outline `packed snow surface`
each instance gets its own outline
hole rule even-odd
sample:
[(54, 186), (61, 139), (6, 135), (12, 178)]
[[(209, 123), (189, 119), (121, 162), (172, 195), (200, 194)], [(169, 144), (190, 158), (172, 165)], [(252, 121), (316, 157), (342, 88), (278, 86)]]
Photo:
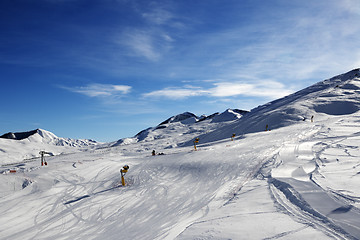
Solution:
[[(47, 157), (48, 166), (40, 166), (40, 158), (9, 164), (12, 156), (2, 155), (0, 205), (2, 216), (0, 220), (0, 239), (210, 239), (360, 239), (360, 123), (359, 102), (360, 86), (359, 69), (348, 73), (326, 80), (289, 96), (259, 107), (234, 120), (214, 121), (208, 119), (200, 122), (170, 121), (144, 132), (140, 142), (138, 136), (84, 151)], [(126, 186), (121, 186), (120, 169), (125, 165), (131, 166), (125, 177)], [(200, 137), (196, 152), (193, 145), (195, 137)], [(9, 142), (4, 143), (1, 138), (0, 148), (12, 146)], [(161, 154), (152, 156), (152, 149)], [(30, 142), (23, 142), (23, 147), (28, 146)]]

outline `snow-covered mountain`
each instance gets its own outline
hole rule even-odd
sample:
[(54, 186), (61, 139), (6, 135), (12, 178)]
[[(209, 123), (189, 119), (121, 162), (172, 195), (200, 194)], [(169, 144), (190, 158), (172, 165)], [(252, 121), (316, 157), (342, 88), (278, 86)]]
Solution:
[[(202, 133), (211, 131), (220, 127), (227, 126), (231, 122), (240, 118), (248, 112), (244, 110), (234, 109), (228, 109), (222, 113), (215, 113), (208, 116), (204, 115), (199, 117), (192, 113), (186, 112), (173, 116), (162, 122), (158, 125), (141, 131), (132, 138), (119, 139), (113, 146), (142, 142), (150, 142), (157, 140), (157, 146), (161, 145), (164, 148), (169, 148), (176, 147), (180, 143), (189, 140)], [(173, 137), (175, 133), (176, 138)]]
[(93, 140), (74, 139), (58, 137), (54, 134), (48, 131), (41, 129), (37, 129), (32, 131), (24, 132), (18, 132), (14, 133), (10, 132), (0, 136), (0, 164), (15, 162), (20, 162), (26, 159), (34, 158), (35, 157), (39, 157), (39, 151), (46, 151), (51, 153), (51, 154), (55, 155), (80, 151), (99, 145), (99, 143)]
[(227, 109), (226, 111), (220, 114), (211, 115), (211, 121), (212, 123), (217, 122), (224, 122), (236, 120), (241, 118), (244, 114), (248, 113), (248, 111), (236, 109)]
[[(271, 130), (303, 122), (308, 122), (312, 120), (322, 120), (331, 116), (338, 116), (351, 114), (357, 112), (360, 107), (358, 92), (360, 93), (359, 69), (355, 69), (347, 73), (322, 81), (295, 93), (285, 97), (260, 106), (252, 110), (241, 118), (229, 125), (217, 129), (210, 133), (206, 133), (199, 136), (202, 143), (210, 142), (220, 140), (226, 136), (230, 136), (234, 133), (238, 136), (244, 134), (265, 131), (267, 126)], [(189, 141), (184, 145), (191, 145), (193, 141)]]
[[(38, 159), (0, 166), (0, 185), (0, 239), (172, 239), (183, 240), (200, 239), (360, 239), (360, 104), (360, 69), (355, 70), (321, 82), (286, 97), (258, 107), (245, 114), (232, 118), (233, 110), (228, 110), (224, 113), (198, 117), (190, 113), (181, 114), (170, 118), (157, 126), (145, 130), (135, 136), (88, 151), (47, 157), (48, 166), (40, 166)], [(26, 139), (18, 141), (0, 138), (0, 146), (5, 142), (20, 152), (25, 148), (40, 148)], [(126, 186), (121, 186), (120, 171), (124, 165), (130, 166), (125, 176)], [(15, 161), (4, 153), (0, 158), (3, 161)], [(196, 152), (193, 146), (194, 137), (200, 138)], [(161, 155), (151, 156), (153, 149)], [(235, 139), (230, 138), (236, 133)]]
[(41, 129), (31, 130), (33, 131), (23, 132), (18, 132), (14, 133), (10, 132), (0, 136), (0, 138), (7, 139), (16, 140), (20, 141), (21, 140), (25, 140), (32, 143), (44, 143), (52, 145), (61, 146), (80, 147), (84, 147), (93, 146), (98, 144), (99, 143), (95, 141), (90, 139), (75, 139), (58, 137), (54, 134), (48, 131)]
[(173, 116), (158, 125), (163, 125), (171, 123), (180, 122), (184, 124), (188, 124), (197, 122), (198, 121), (198, 117), (194, 114), (189, 112), (184, 112), (184, 113)]

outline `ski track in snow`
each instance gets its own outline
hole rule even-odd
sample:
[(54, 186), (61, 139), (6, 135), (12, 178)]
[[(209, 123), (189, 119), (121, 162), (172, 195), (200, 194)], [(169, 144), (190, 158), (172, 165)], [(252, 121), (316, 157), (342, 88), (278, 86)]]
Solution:
[[(241, 216), (245, 215), (242, 210), (240, 214), (232, 212), (227, 216), (219, 218), (215, 213), (191, 224), (186, 231), (180, 235), (179, 239), (194, 239), (199, 236), (206, 236), (210, 239), (215, 238), (242, 239), (246, 236), (256, 239), (275, 239), (286, 237), (293, 239), (302, 239), (308, 235), (317, 239), (358, 239), (360, 235), (360, 210), (352, 205), (359, 203), (359, 192), (354, 175), (348, 172), (349, 167), (355, 168), (359, 167), (359, 158), (358, 145), (352, 145), (360, 140), (359, 131), (354, 131), (354, 127), (360, 129), (357, 125), (342, 124), (344, 119), (339, 118), (330, 123), (331, 129), (320, 123), (304, 131), (290, 140), (285, 141), (271, 160), (263, 165), (264, 169), (258, 172), (267, 178), (271, 197), (281, 211), (287, 213), (291, 218), (304, 225), (291, 231), (285, 231), (270, 237), (265, 234), (254, 234), (252, 227), (250, 233), (245, 229), (228, 233), (225, 226), (237, 222), (241, 225)], [(328, 176), (334, 173), (327, 171), (328, 165), (337, 164), (344, 161), (344, 170), (338, 168), (337, 172), (347, 173), (342, 182), (347, 183), (350, 178), (353, 182), (352, 195), (346, 195), (340, 190), (333, 190), (331, 184), (327, 182)], [(249, 194), (242, 189), (228, 202), (236, 206), (245, 204), (239, 202), (242, 194)], [(347, 159), (339, 160), (342, 156), (337, 153), (335, 159), (331, 159), (327, 153), (331, 149), (342, 152)], [(253, 214), (260, 215), (267, 219), (266, 215), (271, 215), (271, 212), (260, 212), (255, 209)], [(251, 214), (247, 214), (247, 220), (256, 218)], [(271, 175), (266, 177), (268, 168), (272, 169)], [(320, 188), (323, 181), (326, 188)], [(207, 230), (203, 231), (202, 226), (206, 226)], [(226, 212), (226, 206), (221, 211)], [(349, 161), (349, 156), (354, 163)], [(266, 232), (266, 227), (262, 230)], [(321, 235), (317, 230), (323, 233)], [(327, 137), (333, 135), (335, 137)]]
[[(16, 239), (24, 236), (30, 239), (45, 238), (55, 231), (59, 239), (75, 237), (89, 238), (99, 231), (105, 231), (109, 239), (120, 234), (126, 239), (173, 239), (195, 220), (207, 215), (210, 208), (220, 207), (228, 201), (248, 181), (256, 174), (264, 160), (264, 156), (273, 154), (276, 147), (269, 146), (260, 156), (263, 146), (256, 146), (257, 137), (244, 141), (222, 143), (197, 151), (188, 151), (188, 148), (174, 154), (170, 152), (163, 156), (150, 157), (146, 156), (139, 156), (117, 160), (116, 148), (106, 154), (100, 153), (101, 158), (91, 157), (94, 161), (86, 162), (87, 158), (86, 154), (77, 154), (48, 158), (49, 166), (26, 172), (22, 175), (36, 180), (23, 190), (1, 199), (2, 205), (19, 195), (23, 195), (21, 199), (26, 203), (28, 211), (21, 212), (25, 215), (19, 218), (10, 214), (6, 221), (0, 223), (11, 227), (2, 230), (1, 235), (8, 239)], [(130, 170), (126, 177), (129, 182), (127, 187), (113, 188), (114, 184), (119, 183), (119, 170), (125, 162), (131, 166)], [(18, 204), (8, 208), (10, 211), (17, 212)], [(250, 141), (254, 141), (252, 148), (245, 147)], [(31, 162), (26, 165), (35, 165), (39, 162)], [(120, 221), (122, 227), (117, 227)], [(140, 227), (143, 231), (139, 232)]]
[[(288, 144), (280, 151), (278, 159), (282, 162), (281, 166), (273, 170), (272, 175), (273, 179), (270, 182), (274, 196), (287, 208), (289, 212), (317, 226), (337, 238), (356, 239), (360, 238), (360, 212), (357, 208), (353, 208), (347, 200), (355, 201), (351, 197), (340, 199), (336, 191), (334, 192), (322, 188), (313, 177), (313, 175), (319, 175), (326, 166), (323, 162), (324, 160), (323, 153), (333, 145), (337, 146), (336, 150), (343, 149), (339, 144), (351, 138), (359, 138), (359, 133), (353, 133), (353, 126), (350, 126), (352, 131), (347, 131), (346, 126), (341, 126), (341, 133), (349, 132), (349, 135), (337, 135), (336, 137), (317, 140), (318, 136), (324, 135), (324, 128), (317, 132), (315, 136), (311, 135), (306, 139), (294, 144)], [(346, 148), (357, 149), (357, 146), (345, 146), (344, 153), (350, 156)], [(288, 201), (280, 200), (280, 190)], [(326, 129), (327, 135), (330, 133), (330, 129)], [(299, 208), (289, 207), (290, 204)], [(338, 127), (336, 122), (333, 128)]]

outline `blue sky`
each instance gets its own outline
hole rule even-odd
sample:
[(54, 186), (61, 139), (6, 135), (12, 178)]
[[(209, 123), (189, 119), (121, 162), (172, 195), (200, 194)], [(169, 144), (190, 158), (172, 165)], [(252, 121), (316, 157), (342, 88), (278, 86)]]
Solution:
[(101, 141), (112, 141), (134, 135), (141, 130), (156, 125), (172, 115), (188, 111), (199, 115), (225, 111), (228, 107), (248, 110), (301, 89), (321, 80), (360, 67), (360, 2), (356, 0), (192, 0), (173, 1), (103, 0), (1, 0), (0, 5), (0, 48), (1, 108), (0, 119), (1, 133), (30, 130), (40, 128), (50, 131), (61, 137), (80, 138), (89, 138)]

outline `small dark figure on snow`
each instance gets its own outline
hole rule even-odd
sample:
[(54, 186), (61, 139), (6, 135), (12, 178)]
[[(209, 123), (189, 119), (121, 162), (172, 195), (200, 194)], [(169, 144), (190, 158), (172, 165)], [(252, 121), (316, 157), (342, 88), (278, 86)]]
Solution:
[(155, 156), (156, 154), (155, 150), (152, 151), (152, 156)]

